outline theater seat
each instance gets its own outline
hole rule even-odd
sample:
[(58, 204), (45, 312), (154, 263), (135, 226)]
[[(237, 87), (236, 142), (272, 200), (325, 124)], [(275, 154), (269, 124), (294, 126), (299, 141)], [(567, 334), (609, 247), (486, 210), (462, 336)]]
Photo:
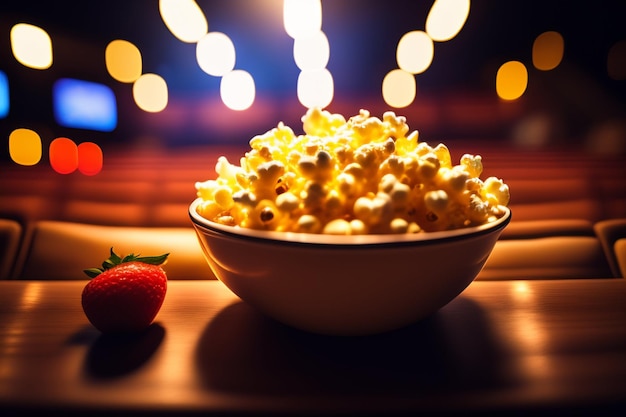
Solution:
[(527, 239), (499, 240), (482, 270), (476, 279), (485, 280), (528, 279), (558, 279), (611, 277), (611, 272), (605, 254), (599, 241), (596, 237), (586, 236), (558, 236)]
[(0, 280), (9, 279), (20, 245), (22, 236), (22, 226), (16, 221), (8, 219), (0, 219)]
[(618, 261), (615, 250), (615, 245), (617, 241), (623, 238), (626, 238), (626, 218), (616, 218), (597, 222), (594, 226), (595, 231), (606, 253), (611, 270), (614, 277), (624, 276), (618, 264)]
[(504, 229), (500, 237), (501, 240), (522, 239), (526, 239), (556, 236), (587, 236), (596, 237), (593, 223), (585, 219), (552, 219), (530, 220), (517, 220), (514, 212), (513, 216), (514, 220)]
[(86, 279), (83, 269), (100, 266), (103, 260), (107, 258), (111, 247), (121, 256), (131, 253), (146, 255), (158, 255), (167, 252), (171, 253), (164, 268), (169, 279), (215, 279), (204, 258), (194, 230), (190, 227), (186, 228), (133, 227), (92, 225), (78, 223), (55, 221), (40, 221), (35, 224), (31, 234), (29, 248), (19, 258), (20, 268), (16, 268), (15, 279), (40, 279), (55, 280)]
[(617, 263), (622, 278), (626, 278), (626, 238), (621, 238), (616, 241), (614, 247), (614, 251), (616, 258)]

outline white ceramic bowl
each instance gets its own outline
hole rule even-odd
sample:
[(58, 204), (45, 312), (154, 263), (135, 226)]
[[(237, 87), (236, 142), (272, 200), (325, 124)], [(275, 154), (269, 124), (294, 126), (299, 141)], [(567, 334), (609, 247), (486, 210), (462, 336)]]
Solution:
[(264, 231), (221, 225), (203, 218), (195, 210), (202, 200), (198, 199), (189, 206), (189, 213), (207, 261), (217, 278), (242, 299), (268, 316), (293, 327), (316, 333), (338, 335), (362, 335), (380, 333), (408, 325), (433, 313), (459, 295), (474, 279), (480, 271), (511, 216), (510, 210), (495, 222), (475, 227), (450, 231), (400, 235), (333, 236), (327, 235)]

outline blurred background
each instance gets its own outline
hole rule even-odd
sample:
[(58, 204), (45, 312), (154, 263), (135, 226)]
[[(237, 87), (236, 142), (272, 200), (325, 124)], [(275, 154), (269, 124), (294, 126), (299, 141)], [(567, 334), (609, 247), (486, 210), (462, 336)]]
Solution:
[[(593, 2), (464, 0), (415, 1), (411, 0), (313, 0), (303, 22), (291, 24), (305, 29), (311, 22), (317, 41), (289, 32), (287, 19), (288, 0), (197, 0), (161, 1), (153, 0), (97, 2), (10, 0), (0, 4), (0, 130), (2, 159), (28, 165), (28, 155), (19, 157), (19, 143), (41, 143), (41, 161), (47, 160), (51, 142), (62, 136), (77, 144), (87, 142), (106, 155), (108, 149), (178, 148), (200, 145), (246, 144), (253, 135), (265, 132), (282, 120), (300, 133), (300, 117), (314, 104), (350, 117), (364, 107), (380, 117), (387, 109), (406, 116), (412, 129), (419, 130), (422, 141), (472, 140), (489, 141), (533, 148), (551, 146), (576, 147), (607, 153), (626, 152), (626, 3), (622, 0), (598, 0)], [(437, 19), (453, 27), (438, 38), (435, 26)]]
[[(611, 260), (613, 243), (601, 236), (623, 236), (612, 231), (597, 234), (602, 221), (626, 218), (626, 0), (575, 1), (545, 0), (201, 0), (67, 1), (3, 0), (0, 6), (0, 220), (8, 220), (19, 236), (19, 256), (0, 266), (18, 278), (23, 263), (38, 277), (45, 262), (28, 256), (40, 252), (45, 260), (59, 248), (58, 231), (77, 237), (76, 247), (95, 245), (108, 249), (114, 239), (126, 241), (131, 235), (154, 245), (155, 241), (136, 227), (178, 227), (189, 240), (174, 246), (197, 248), (187, 209), (197, 195), (196, 182), (216, 178), (215, 165), (221, 155), (236, 165), (249, 146), (250, 139), (283, 123), (302, 134), (301, 118), (313, 105), (350, 117), (364, 108), (380, 118), (387, 110), (403, 116), (422, 142), (447, 145), (455, 163), (465, 152), (483, 156), (482, 178), (500, 177), (510, 186), (513, 219), (502, 238), (515, 241), (500, 264), (496, 263), (495, 276), (527, 277), (529, 269), (544, 277), (608, 277), (606, 258)], [(120, 238), (101, 230), (93, 234), (80, 226), (84, 225), (112, 226)]]

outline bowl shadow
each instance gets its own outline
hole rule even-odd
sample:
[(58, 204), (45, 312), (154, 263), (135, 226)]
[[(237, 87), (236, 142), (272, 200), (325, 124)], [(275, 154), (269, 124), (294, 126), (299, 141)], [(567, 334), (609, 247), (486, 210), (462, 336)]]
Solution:
[(362, 397), (369, 394), (399, 396), (420, 393), (442, 393), (460, 390), (477, 390), (509, 384), (504, 373), (502, 363), (507, 358), (492, 336), (484, 313), (476, 303), (461, 295), (434, 314), (416, 323), (398, 330), (376, 335), (351, 337), (318, 335), (291, 328), (263, 315), (244, 302), (238, 302), (225, 308), (209, 323), (200, 337), (196, 350), (196, 363), (200, 378), (208, 390), (216, 390), (233, 394), (289, 396), (343, 395)]

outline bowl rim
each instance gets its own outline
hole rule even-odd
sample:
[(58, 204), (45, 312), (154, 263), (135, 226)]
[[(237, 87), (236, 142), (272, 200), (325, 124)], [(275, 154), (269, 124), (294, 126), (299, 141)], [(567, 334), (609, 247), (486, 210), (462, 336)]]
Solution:
[(202, 198), (197, 198), (189, 206), (189, 215), (193, 225), (208, 232), (232, 238), (278, 245), (299, 246), (337, 247), (346, 248), (415, 246), (422, 245), (431, 245), (435, 243), (446, 243), (456, 240), (462, 240), (471, 237), (476, 237), (488, 234), (504, 229), (510, 221), (512, 214), (509, 207), (503, 206), (504, 215), (496, 220), (485, 224), (452, 230), (433, 232), (393, 234), (343, 235), (335, 235), (294, 232), (284, 232), (254, 229), (219, 224), (203, 217), (197, 211), (197, 207), (203, 202)]

